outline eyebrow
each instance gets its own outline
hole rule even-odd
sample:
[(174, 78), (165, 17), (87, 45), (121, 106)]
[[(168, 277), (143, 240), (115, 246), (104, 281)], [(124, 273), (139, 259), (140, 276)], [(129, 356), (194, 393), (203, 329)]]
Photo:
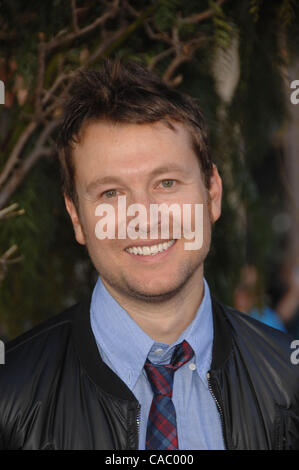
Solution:
[(95, 180), (88, 184), (86, 191), (89, 193), (101, 185), (106, 184), (120, 183), (118, 182), (122, 181), (116, 177), (111, 176), (108, 176), (104, 177), (100, 177), (95, 179)]
[[(113, 176), (105, 176), (103, 177), (99, 177), (95, 179), (95, 180), (88, 184), (86, 191), (89, 193), (101, 185), (107, 184), (122, 183), (122, 181), (120, 178)], [(173, 171), (177, 171), (176, 172), (180, 171), (186, 173), (186, 169), (185, 168), (178, 165), (164, 165), (166, 166), (162, 166), (155, 169), (150, 173), (151, 177), (166, 173)]]
[(176, 171), (186, 172), (186, 169), (179, 165), (174, 164), (170, 165), (167, 165), (159, 167), (155, 169), (151, 172), (151, 176), (155, 176), (160, 174)]

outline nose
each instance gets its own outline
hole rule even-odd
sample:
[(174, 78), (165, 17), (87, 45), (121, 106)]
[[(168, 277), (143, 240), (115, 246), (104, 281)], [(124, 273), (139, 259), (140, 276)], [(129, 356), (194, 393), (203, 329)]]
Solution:
[(146, 190), (140, 190), (140, 191), (132, 193), (128, 199), (127, 197), (127, 220), (128, 228), (132, 226), (132, 223), (130, 226), (130, 221), (136, 219), (133, 224), (134, 227), (133, 232), (134, 234), (134, 230), (139, 233), (140, 238), (150, 238), (151, 233), (159, 232), (160, 220), (151, 220), (150, 213), (151, 215), (151, 204), (158, 204), (154, 196), (150, 192)]

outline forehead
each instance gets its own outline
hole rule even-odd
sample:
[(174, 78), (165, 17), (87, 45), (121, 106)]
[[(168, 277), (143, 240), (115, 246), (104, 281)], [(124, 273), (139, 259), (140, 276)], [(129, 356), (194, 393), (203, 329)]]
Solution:
[(156, 166), (172, 164), (186, 168), (198, 163), (192, 144), (191, 133), (180, 123), (171, 123), (173, 129), (161, 121), (149, 124), (130, 124), (103, 122), (90, 122), (84, 126), (73, 149), (73, 155), (77, 175), (86, 175), (100, 171), (104, 172), (112, 169), (116, 172), (139, 172), (151, 170)]

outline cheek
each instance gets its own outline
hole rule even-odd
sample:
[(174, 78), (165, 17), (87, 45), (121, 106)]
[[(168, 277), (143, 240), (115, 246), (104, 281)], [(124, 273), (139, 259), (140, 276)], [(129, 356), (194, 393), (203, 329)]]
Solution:
[(181, 215), (182, 227), (185, 221), (186, 226), (194, 232), (200, 230), (208, 233), (210, 225), (211, 218), (210, 207), (209, 202), (201, 196), (196, 198), (193, 202), (189, 202), (181, 205)]
[[(113, 252), (119, 250), (119, 244), (122, 242), (117, 239), (117, 225), (114, 217), (110, 219), (110, 218), (95, 215), (95, 208), (87, 212), (85, 219), (85, 227), (87, 242), (89, 248), (98, 258), (102, 258), (104, 261), (109, 259)], [(110, 236), (113, 232), (113, 236), (114, 237)], [(106, 238), (100, 238), (104, 236)], [(106, 235), (109, 233), (110, 235)]]
[(86, 208), (82, 208), (80, 212), (80, 219), (81, 227), (85, 237), (86, 241), (89, 245), (94, 244), (98, 241), (95, 234), (95, 229), (98, 219), (99, 218), (95, 216), (94, 209), (92, 208), (88, 207)]

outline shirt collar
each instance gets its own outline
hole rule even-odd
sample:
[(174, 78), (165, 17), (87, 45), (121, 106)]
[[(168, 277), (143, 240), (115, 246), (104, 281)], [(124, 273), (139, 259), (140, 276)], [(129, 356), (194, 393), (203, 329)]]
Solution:
[[(213, 323), (210, 293), (208, 285), (204, 278), (204, 296), (194, 319), (191, 323), (174, 343), (170, 345), (156, 342), (149, 337), (109, 293), (99, 277), (95, 286), (92, 296), (90, 312), (91, 318), (91, 325), (100, 353), (104, 353), (112, 368), (132, 391), (139, 376), (142, 372), (147, 356), (153, 363), (169, 363), (175, 346), (186, 339), (194, 351), (195, 356), (193, 360), (196, 364), (197, 372), (206, 384), (206, 373), (209, 369), (211, 363), (213, 336)], [(161, 354), (156, 354), (157, 349), (164, 350)]]
[(104, 352), (114, 370), (125, 383), (132, 389), (136, 382), (139, 375), (143, 368), (147, 356), (154, 342), (154, 340), (148, 336), (122, 307), (118, 303), (107, 290), (99, 277), (92, 295), (91, 306), (91, 327), (98, 345), (100, 352)]
[[(208, 285), (204, 278), (204, 295), (201, 303), (193, 320), (174, 343), (170, 345), (155, 342), (152, 346), (148, 356), (151, 362), (155, 364), (165, 364), (170, 362), (175, 346), (185, 340), (187, 341), (194, 351), (194, 356), (192, 360), (196, 365), (196, 369), (199, 375), (206, 385), (208, 385), (206, 375), (210, 368), (212, 358), (213, 336), (213, 323), (212, 308), (210, 292)], [(164, 350), (160, 354), (156, 354), (159, 349)]]

